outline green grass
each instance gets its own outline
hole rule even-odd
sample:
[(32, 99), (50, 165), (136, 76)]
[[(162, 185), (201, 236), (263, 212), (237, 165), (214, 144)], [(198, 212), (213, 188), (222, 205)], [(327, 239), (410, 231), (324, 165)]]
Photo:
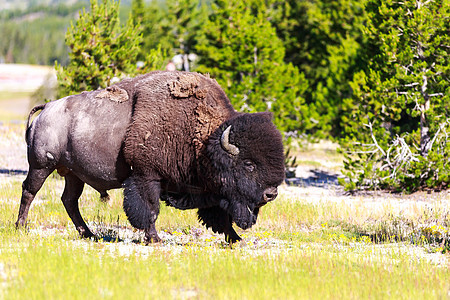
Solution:
[(1, 91), (0, 94), (0, 101), (10, 100), (13, 99), (26, 98), (30, 97), (32, 93), (30, 92), (24, 92), (6, 91)]
[(80, 201), (82, 213), (89, 226), (102, 237), (115, 234), (121, 238), (121, 242), (83, 240), (79, 238), (59, 199), (63, 188), (63, 182), (56, 177), (49, 179), (31, 207), (28, 229), (15, 230), (14, 224), (18, 208), (21, 182), (10, 178), (0, 181), (0, 299), (128, 299), (132, 297), (138, 299), (186, 299), (190, 298), (211, 299), (343, 299), (367, 298), (384, 299), (444, 299), (450, 296), (450, 276), (449, 255), (436, 250), (440, 247), (427, 239), (421, 244), (413, 244), (408, 240), (394, 241), (386, 239), (377, 243), (372, 242), (369, 233), (377, 227), (399, 229), (397, 225), (401, 219), (407, 235), (408, 228), (422, 223), (431, 228), (436, 221), (448, 232), (449, 227), (448, 204), (445, 198), (431, 203), (432, 214), (426, 209), (412, 208), (412, 213), (400, 212), (387, 204), (380, 212), (368, 211), (364, 204), (365, 199), (356, 199), (351, 205), (343, 201), (328, 202), (325, 196), (318, 203), (300, 195), (283, 193), (280, 198), (263, 209), (256, 226), (250, 230), (239, 232), (245, 239), (231, 249), (223, 242), (223, 236), (213, 234), (199, 224), (194, 211), (181, 211), (163, 206), (156, 226), (165, 242), (148, 246), (126, 240), (127, 235), (139, 236), (138, 232), (133, 232), (123, 212), (121, 191), (113, 191), (109, 203), (100, 203), (98, 193), (87, 187)]
[(0, 121), (4, 122), (6, 121), (8, 122), (13, 120), (15, 121), (19, 120), (23, 121), (26, 120), (26, 116), (17, 112), (17, 106), (26, 106), (28, 110), (28, 103), (27, 99), (33, 94), (29, 92), (22, 92), (0, 91)]

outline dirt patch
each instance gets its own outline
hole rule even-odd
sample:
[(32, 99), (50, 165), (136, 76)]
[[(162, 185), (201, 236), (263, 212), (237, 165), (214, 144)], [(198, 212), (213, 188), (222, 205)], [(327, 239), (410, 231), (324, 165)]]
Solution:
[(180, 75), (177, 80), (170, 83), (168, 85), (170, 93), (175, 97), (180, 98), (186, 98), (194, 95), (197, 99), (204, 99), (206, 96), (206, 90), (198, 88), (200, 82), (198, 76), (191, 74), (186, 75)]
[(110, 86), (112, 87), (108, 87), (97, 94), (96, 98), (106, 98), (119, 103), (123, 102), (128, 101), (129, 97), (127, 92), (123, 89), (120, 88), (116, 86)]

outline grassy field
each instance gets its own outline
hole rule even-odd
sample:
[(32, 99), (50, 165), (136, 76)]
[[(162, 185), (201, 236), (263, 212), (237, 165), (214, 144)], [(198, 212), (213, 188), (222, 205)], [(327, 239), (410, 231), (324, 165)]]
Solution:
[(29, 104), (31, 93), (29, 92), (4, 92), (3, 90), (0, 94), (0, 121), (25, 120), (26, 116), (30, 109)]
[[(197, 223), (195, 211), (181, 211), (163, 206), (157, 222), (157, 229), (164, 242), (146, 247), (141, 243), (143, 236), (129, 225), (122, 208), (122, 190), (113, 191), (109, 203), (100, 202), (98, 193), (87, 187), (80, 200), (82, 214), (90, 227), (98, 237), (98, 241), (80, 239), (60, 200), (64, 183), (58, 175), (49, 178), (31, 206), (28, 228), (16, 230), (15, 225), (26, 164), (23, 122), (8, 124), (9, 120), (18, 120), (10, 113), (0, 126), (0, 299), (229, 299), (450, 299), (450, 197), (448, 193), (416, 194), (407, 196), (380, 194), (344, 196), (338, 187), (326, 188), (306, 185), (299, 187), (282, 186), (278, 199), (263, 208), (256, 224), (250, 231), (237, 230), (244, 240), (230, 248), (224, 241), (223, 236), (214, 234)], [(299, 151), (299, 163), (305, 168), (327, 168), (334, 172), (341, 163), (331, 144), (322, 144)], [(0, 97), (0, 114), (2, 101), (8, 101), (12, 96)]]
[[(31, 207), (28, 229), (16, 230), (13, 224), (17, 214), (21, 183), (19, 179), (8, 177), (0, 185), (0, 263), (1, 297), (5, 299), (87, 299), (123, 299), (131, 297), (138, 299), (169, 298), (181, 299), (198, 298), (231, 299), (289, 299), (308, 298), (319, 299), (354, 298), (445, 299), (450, 297), (450, 271), (448, 249), (448, 233), (450, 221), (447, 197), (440, 195), (423, 207), (410, 207), (409, 211), (397, 211), (395, 205), (384, 205), (381, 209), (370, 211), (366, 205), (365, 197), (355, 197), (350, 201), (338, 200), (329, 203), (326, 196), (313, 201), (297, 189), (285, 187), (279, 199), (262, 210), (261, 218), (253, 229), (240, 233), (245, 239), (231, 249), (223, 242), (223, 237), (212, 233), (200, 226), (193, 211), (181, 211), (163, 206), (158, 222), (158, 230), (164, 242), (160, 244), (147, 246), (140, 244), (141, 234), (131, 229), (121, 208), (122, 198), (121, 191), (115, 191), (108, 203), (102, 203), (94, 190), (87, 188), (80, 202), (83, 215), (101, 241), (83, 240), (79, 238), (59, 199), (63, 186), (62, 180), (56, 177), (47, 182)], [(442, 243), (441, 237), (447, 237), (447, 244)]]

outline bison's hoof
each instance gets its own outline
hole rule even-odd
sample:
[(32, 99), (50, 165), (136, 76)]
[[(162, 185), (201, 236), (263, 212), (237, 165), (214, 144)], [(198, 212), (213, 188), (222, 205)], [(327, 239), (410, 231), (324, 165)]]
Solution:
[(155, 236), (147, 237), (146, 235), (144, 239), (145, 244), (149, 244), (160, 243), (162, 241), (160, 237), (157, 235)]
[(110, 201), (110, 197), (108, 193), (104, 192), (106, 193), (101, 193), (100, 197), (100, 201), (104, 203), (108, 203)]
[(233, 234), (227, 235), (226, 233), (225, 237), (225, 241), (230, 244), (233, 244), (241, 240), (241, 238), (235, 233)]
[(26, 226), (26, 222), (21, 221), (17, 221), (15, 224), (16, 229), (18, 229)]
[(144, 239), (145, 244), (158, 243), (162, 241), (153, 227), (149, 228), (144, 230), (145, 234)]
[(82, 239), (83, 238), (87, 239), (94, 238), (97, 242), (97, 238), (89, 229), (89, 228), (81, 226), (80, 226), (76, 228), (79, 233)]

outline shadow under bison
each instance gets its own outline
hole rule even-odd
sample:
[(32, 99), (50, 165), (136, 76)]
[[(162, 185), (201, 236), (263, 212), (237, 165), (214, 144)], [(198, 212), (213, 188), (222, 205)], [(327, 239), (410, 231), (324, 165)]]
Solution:
[(0, 174), (11, 175), (11, 176), (18, 175), (26, 175), (27, 173), (27, 171), (26, 170), (14, 169), (0, 169)]
[(308, 170), (313, 175), (304, 178), (302, 177), (295, 177), (293, 176), (285, 180), (288, 185), (303, 187), (313, 187), (328, 188), (331, 186), (335, 186), (335, 187), (339, 186), (338, 178), (338, 174), (332, 174), (326, 171), (318, 170)]

